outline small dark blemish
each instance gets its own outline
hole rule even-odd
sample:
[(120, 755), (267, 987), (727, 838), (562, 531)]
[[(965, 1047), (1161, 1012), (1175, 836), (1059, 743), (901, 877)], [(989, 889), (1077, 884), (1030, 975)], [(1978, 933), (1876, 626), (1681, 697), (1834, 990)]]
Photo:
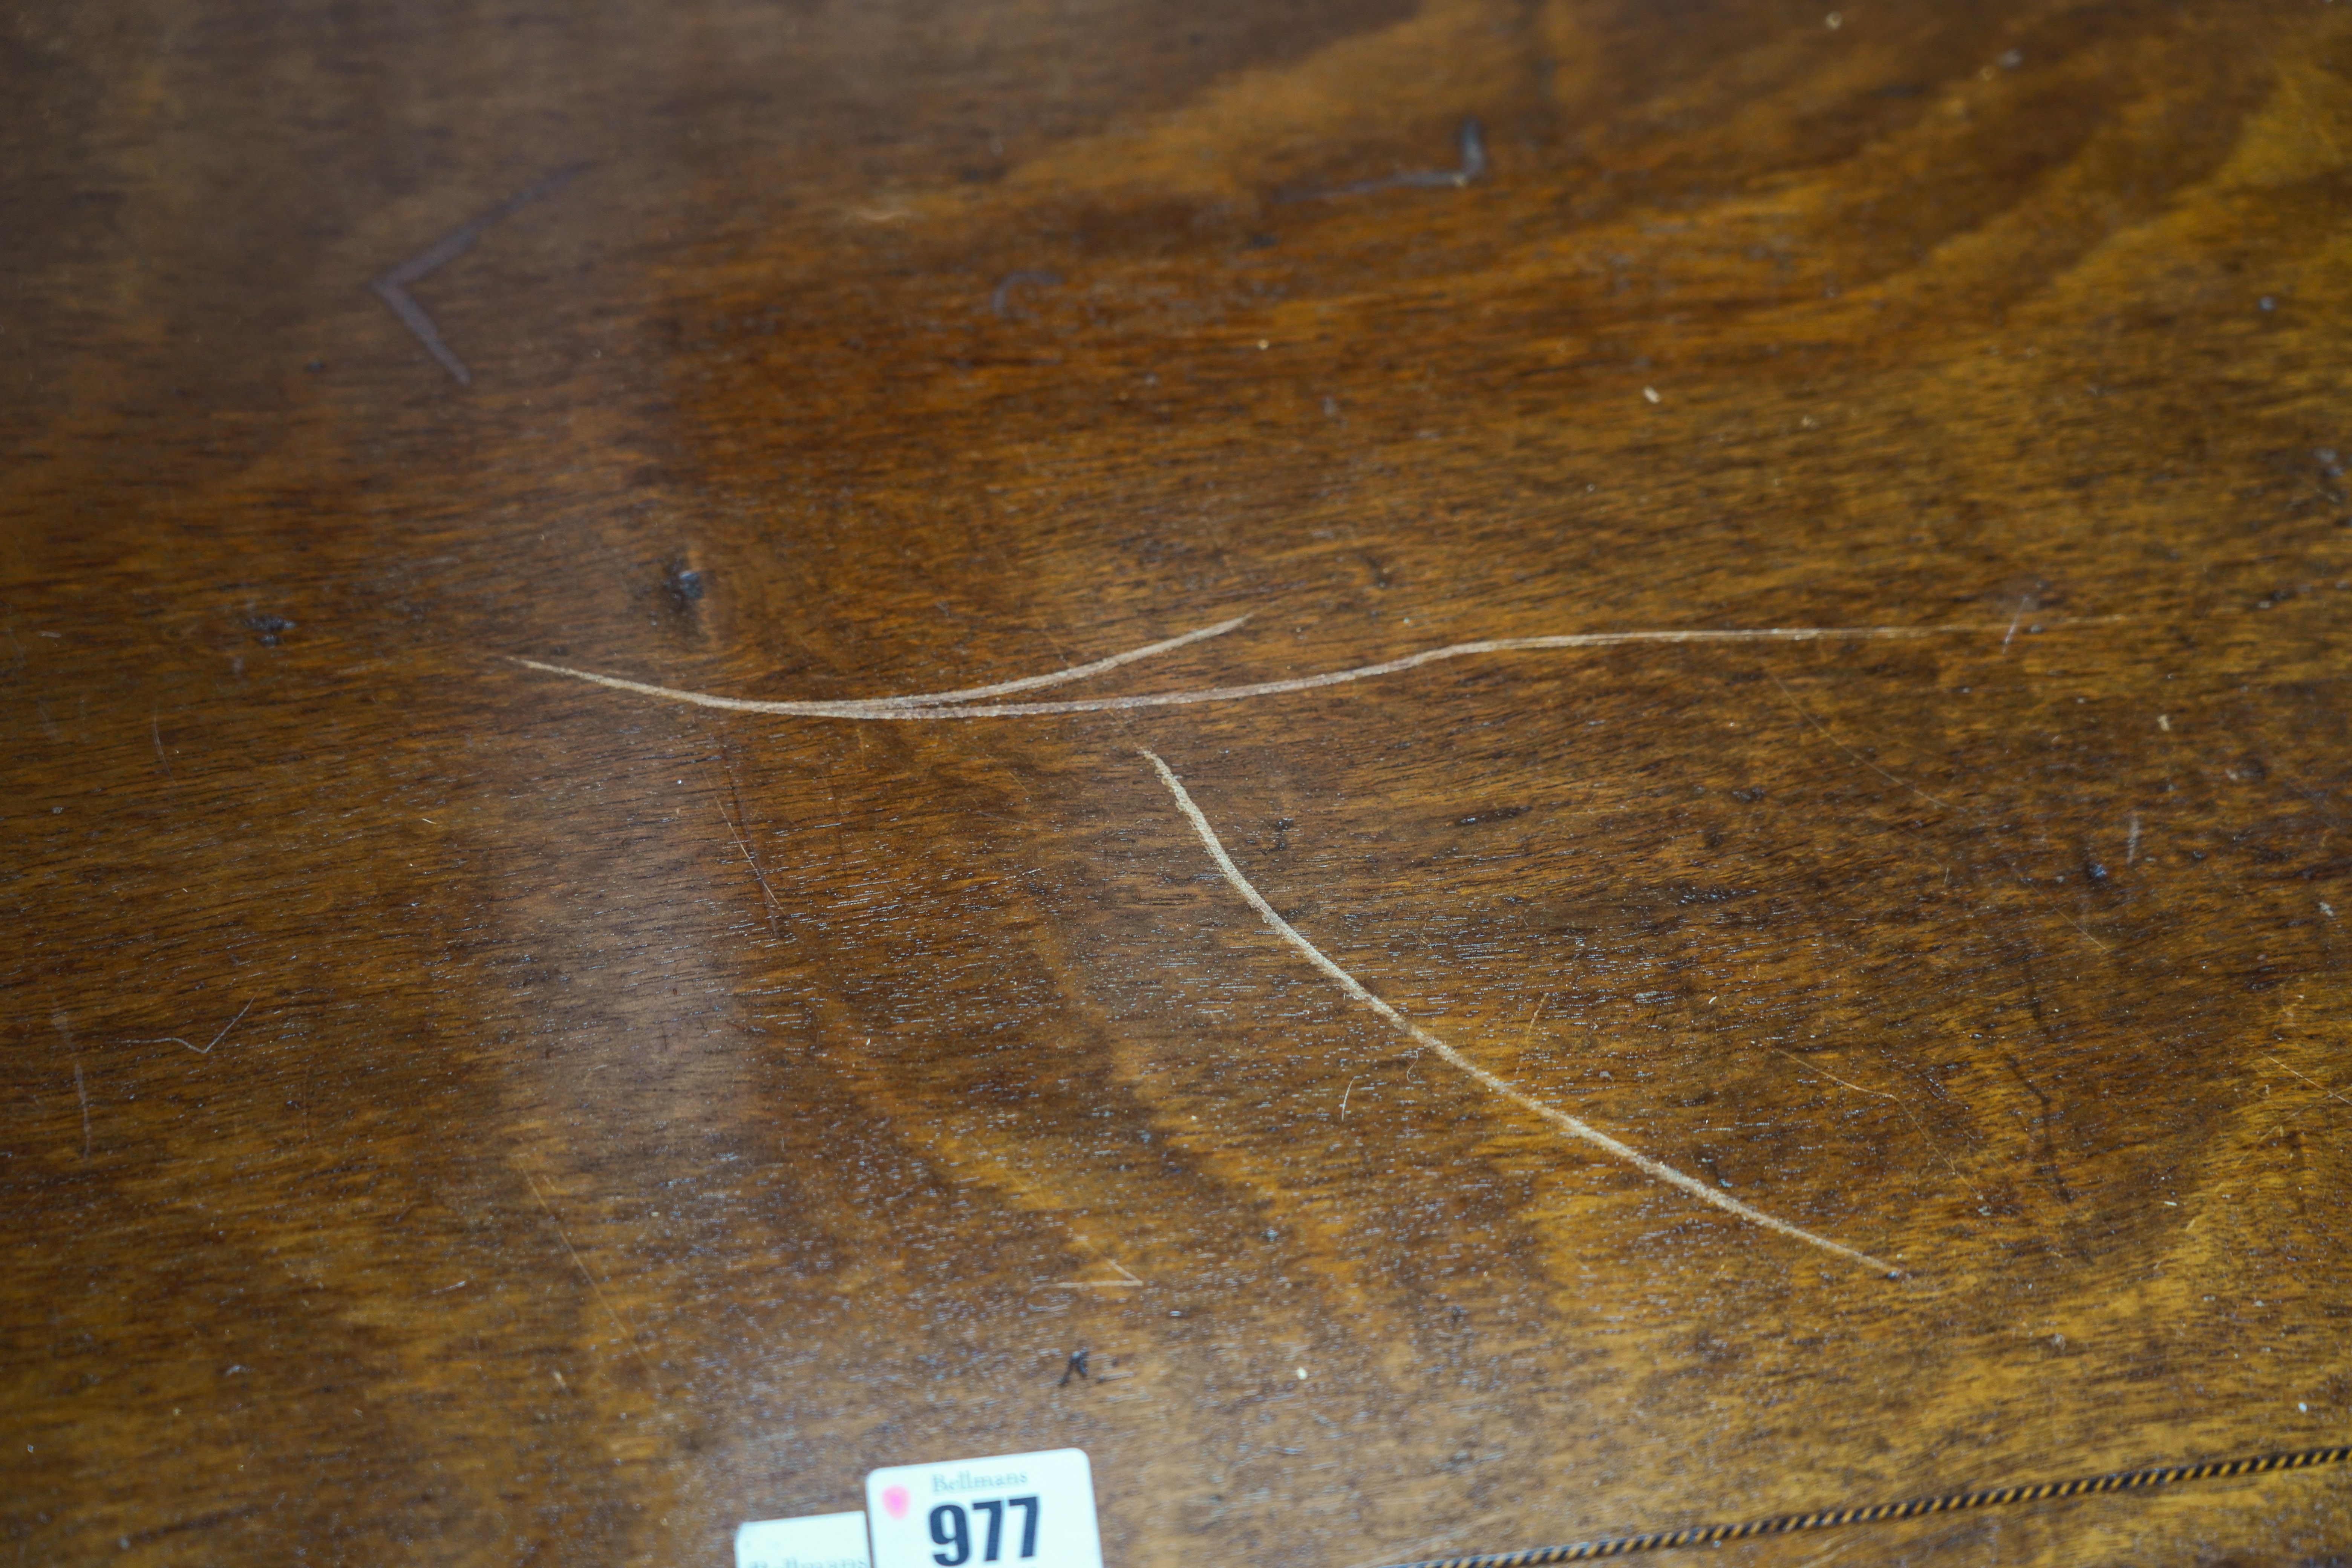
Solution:
[(305, 370), (313, 373), (322, 372), (326, 367), (325, 362), (321, 359), (313, 359), (306, 363)]
[(259, 640), (264, 647), (279, 647), (282, 634), (296, 628), (298, 623), (273, 614), (250, 614), (244, 617), (245, 624), (257, 635)]
[(1486, 809), (1479, 813), (1464, 816), (1456, 819), (1455, 825), (1466, 826), (1483, 823), (1507, 820), (1527, 815), (1532, 808), (1524, 805)]
[(2083, 868), (2084, 878), (2095, 885), (2104, 885), (2109, 880), (2109, 874), (2102, 864), (2094, 860), (2084, 862)]
[(1056, 1387), (1066, 1386), (1073, 1376), (1085, 1380), (1091, 1380), (1087, 1365), (1089, 1351), (1082, 1348), (1068, 1357), (1066, 1367)]
[(1754, 804), (1766, 799), (1768, 792), (1764, 789), (1760, 787), (1734, 788), (1728, 792), (1735, 799), (1748, 804)]
[(690, 610), (693, 605), (704, 597), (707, 588), (705, 578), (699, 571), (685, 565), (683, 562), (674, 562), (665, 566), (663, 588), (673, 608), (682, 612)]

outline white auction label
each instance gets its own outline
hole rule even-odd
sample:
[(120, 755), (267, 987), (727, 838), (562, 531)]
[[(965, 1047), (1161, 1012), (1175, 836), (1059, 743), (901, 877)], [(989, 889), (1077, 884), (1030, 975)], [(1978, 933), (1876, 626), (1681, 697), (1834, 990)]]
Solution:
[(814, 1516), (746, 1522), (740, 1525), (735, 1537), (736, 1568), (870, 1568), (865, 1513), (852, 1511)]
[(1028, 1568), (1101, 1568), (1102, 1561), (1089, 1460), (1083, 1449), (1066, 1449), (879, 1468), (866, 1479), (874, 1568), (979, 1568), (985, 1564), (1019, 1564)]

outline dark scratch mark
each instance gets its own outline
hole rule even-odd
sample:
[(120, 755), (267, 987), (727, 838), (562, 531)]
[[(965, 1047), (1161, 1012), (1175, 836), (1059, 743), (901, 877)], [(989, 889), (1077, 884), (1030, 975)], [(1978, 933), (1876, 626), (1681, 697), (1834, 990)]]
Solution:
[[(1942, 809), (1958, 812), (1958, 808), (1911, 782), (1886, 770), (1845, 743), (1803, 705), (1778, 674), (1766, 671), (1798, 716), (1853, 761), (1894, 784)], [(2093, 934), (2082, 922), (2053, 904), (2053, 910), (2090, 943), (2103, 952), (2114, 951), (2109, 944)], [(2002, 862), (2012, 879), (2030, 889), (2033, 887), (2033, 880), (2005, 857)], [(1967, 813), (1984, 821), (1981, 813)]]
[(221, 1043), (249, 1011), (254, 1002), (250, 1000), (221, 1029), (205, 1047), (197, 1047), (185, 1039), (178, 1037), (167, 1037), (125, 1041), (126, 1044), (177, 1043), (200, 1055), (207, 1055)]
[(1069, 1356), (1065, 1372), (1057, 1384), (1057, 1387), (1066, 1386), (1074, 1375), (1083, 1380), (1092, 1380), (1087, 1366), (1089, 1350), (1082, 1348)]
[(997, 283), (991, 296), (990, 308), (998, 318), (1009, 318), (1011, 314), (1011, 295), (1015, 287), (1051, 288), (1060, 286), (1063, 280), (1059, 275), (1050, 270), (1024, 268), (1010, 272)]
[(1457, 134), (1461, 163), (1457, 169), (1409, 172), (1325, 189), (1307, 191), (1276, 197), (1277, 201), (1295, 202), (1331, 199), (1370, 194), (1392, 188), (1463, 188), (1482, 175), (1489, 167), (1481, 122), (1474, 117), (1465, 119)]
[(271, 1505), (264, 1502), (189, 1517), (168, 1524), (153, 1527), (119, 1538), (124, 1546), (158, 1540), (170, 1535), (213, 1528), (221, 1524), (267, 1511)]
[[(2013, 1052), (2003, 1052), (2003, 1061), (2019, 1083), (2031, 1093), (2041, 1109), (2039, 1121), (2041, 1162), (2035, 1171), (2045, 1178), (2062, 1205), (2071, 1208), (2076, 1198), (2063, 1177), (2054, 1128), (2062, 1115), (2050, 1096), (2030, 1079)], [(2047, 1048), (2054, 1052), (2063, 1046), (2062, 1036), (2045, 1010), (2032, 952), (2029, 950), (2020, 954), (2019, 966), (2028, 1011)], [(2078, 1225), (2072, 1214), (2062, 1214), (2061, 1219), (2073, 1250), (2085, 1262), (2093, 1256), (2091, 1246), (2082, 1237)]]
[(424, 251), (370, 282), (369, 286), (460, 384), (470, 384), (470, 373), (443, 341), (435, 324), (407, 291), (410, 287), (468, 249), (487, 228), (530, 202), (555, 192), (587, 168), (587, 163), (572, 164), (521, 190), (447, 235)]
[[(2059, 1155), (2052, 1125), (2057, 1114), (2048, 1095), (2028, 1077), (2013, 1054), (2004, 1053), (2004, 1061), (2017, 1079), (2036, 1100), (2042, 1111), (2039, 1121), (2043, 1163), (2040, 1169), (2048, 1179), (2054, 1194), (2063, 1204), (2071, 1205), (2076, 1199), (2064, 1179), (2059, 1164)], [(2029, 994), (2029, 1004), (2038, 1014), (2039, 1003)]]

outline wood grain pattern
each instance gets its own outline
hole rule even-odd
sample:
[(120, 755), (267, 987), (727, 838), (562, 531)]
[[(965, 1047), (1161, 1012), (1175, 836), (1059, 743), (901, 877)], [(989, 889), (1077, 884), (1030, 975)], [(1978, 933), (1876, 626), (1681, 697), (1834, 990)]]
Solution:
[[(711, 0), (657, 8), (187, 6), (27, 5), (7, 24), (0, 649), (7, 677), (4, 1542), (19, 1563), (724, 1563), (736, 1521), (853, 1507), (871, 1466), (1074, 1444), (1094, 1455), (1110, 1561), (1344, 1567), (2342, 1440), (2348, 1414), (2347, 820), (2352, 5), (1886, 0), (1840, 13), (1770, 0), (1305, 0), (1288, 6)], [(2319, 1564), (2352, 1552), (2352, 1479), (2316, 1471), (1724, 1548), (1737, 1563)], [(1281, 680), (1470, 640), (1626, 630), (1992, 624), (1928, 639), (1511, 652), (1332, 689), (1187, 708), (894, 723), (709, 711), (527, 669), (518, 657), (743, 698), (835, 700), (993, 684), (1247, 616), (1247, 624), (1069, 693)], [(1269, 932), (1212, 866), (1138, 748), (1169, 759), (1251, 882), (1333, 962), (1482, 1068), (1758, 1208), (1904, 1268), (1889, 1281), (1654, 1184), (1420, 1055)], [(367, 285), (505, 198), (585, 164), (407, 289), (473, 378), (457, 384)], [(1347, 188), (1455, 163), (1475, 118), (1489, 163), (1466, 185)]]

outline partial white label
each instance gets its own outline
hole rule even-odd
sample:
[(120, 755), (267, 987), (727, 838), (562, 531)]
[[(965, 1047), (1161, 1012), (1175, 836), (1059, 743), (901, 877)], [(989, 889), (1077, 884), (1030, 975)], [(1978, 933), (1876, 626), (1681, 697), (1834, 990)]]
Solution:
[(736, 1568), (870, 1568), (865, 1513), (852, 1511), (797, 1518), (745, 1522), (740, 1525), (735, 1539)]
[(1102, 1561), (1089, 1463), (1085, 1451), (1074, 1448), (881, 1468), (869, 1473), (866, 1483), (875, 1568), (1101, 1568)]

